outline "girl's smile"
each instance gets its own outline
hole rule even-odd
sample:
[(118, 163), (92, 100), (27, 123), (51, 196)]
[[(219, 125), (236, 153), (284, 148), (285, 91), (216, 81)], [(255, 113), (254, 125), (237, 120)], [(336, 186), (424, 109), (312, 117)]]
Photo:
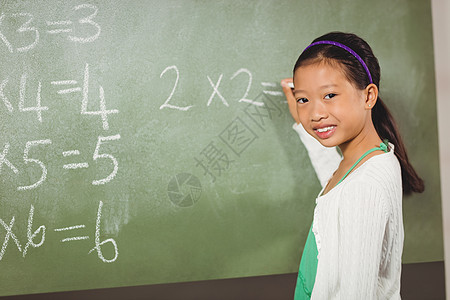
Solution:
[(316, 132), (316, 134), (317, 136), (322, 139), (326, 139), (332, 136), (334, 133), (336, 129), (336, 125), (324, 125), (322, 126), (318, 126), (315, 128), (312, 129)]

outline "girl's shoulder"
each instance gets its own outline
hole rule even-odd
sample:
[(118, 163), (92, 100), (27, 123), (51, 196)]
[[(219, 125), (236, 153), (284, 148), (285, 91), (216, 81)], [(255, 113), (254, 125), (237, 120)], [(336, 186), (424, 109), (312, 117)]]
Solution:
[(401, 202), (402, 196), (402, 181), (400, 164), (396, 156), (392, 144), (390, 152), (377, 155), (372, 157), (347, 177), (342, 183), (340, 198), (352, 198), (364, 199), (368, 201), (372, 198), (378, 198), (372, 201), (380, 201), (389, 211), (393, 203)]
[(394, 145), (389, 143), (390, 147), (390, 151), (386, 153), (376, 155), (367, 160), (364, 164), (359, 167), (360, 171), (355, 170), (356, 175), (354, 179), (358, 181), (367, 182), (372, 182), (378, 184), (382, 187), (394, 183), (399, 183), (400, 188), (402, 187), (401, 182), (401, 167), (396, 155)]

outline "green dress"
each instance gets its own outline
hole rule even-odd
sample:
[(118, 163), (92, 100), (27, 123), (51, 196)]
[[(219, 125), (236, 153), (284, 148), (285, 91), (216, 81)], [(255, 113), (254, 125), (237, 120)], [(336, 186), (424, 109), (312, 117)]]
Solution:
[[(318, 251), (314, 233), (312, 231), (312, 225), (311, 225), (305, 245), (300, 263), (296, 287), (295, 289), (294, 300), (310, 300), (313, 289), (317, 270), (318, 258)], [(356, 166), (363, 158), (369, 154), (374, 151), (381, 150), (388, 153), (388, 141), (384, 139), (384, 142), (380, 144), (380, 147), (376, 147), (369, 150), (360, 157), (355, 163), (346, 173), (341, 180), (337, 183), (340, 184), (346, 177)]]
[(318, 259), (317, 258), (318, 252), (315, 237), (312, 231), (312, 225), (311, 225), (303, 252), (300, 264), (294, 298), (296, 300), (310, 299), (311, 295), (314, 285), (317, 268)]

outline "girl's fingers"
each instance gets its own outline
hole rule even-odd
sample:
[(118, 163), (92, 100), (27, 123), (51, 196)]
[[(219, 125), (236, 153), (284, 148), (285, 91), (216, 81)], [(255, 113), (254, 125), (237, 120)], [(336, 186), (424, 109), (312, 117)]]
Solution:
[(285, 95), (289, 103), (290, 102), (295, 101), (295, 99), (292, 88), (288, 85), (288, 84), (293, 82), (292, 78), (286, 78), (281, 81), (282, 88)]
[(299, 117), (298, 117), (296, 100), (295, 99), (292, 88), (287, 84), (294, 81), (293, 80), (292, 78), (286, 78), (281, 81), (281, 85), (284, 93), (286, 97), (291, 115), (297, 123), (300, 123)]

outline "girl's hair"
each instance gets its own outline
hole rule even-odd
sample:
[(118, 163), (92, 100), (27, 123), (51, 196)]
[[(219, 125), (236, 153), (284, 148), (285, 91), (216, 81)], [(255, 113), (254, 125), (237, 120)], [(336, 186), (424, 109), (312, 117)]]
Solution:
[[(403, 142), (396, 123), (390, 112), (379, 96), (371, 112), (374, 126), (381, 139), (388, 139), (395, 147), (395, 154), (400, 162), (402, 173), (403, 190), (404, 194), (410, 194), (414, 192), (420, 193), (424, 191), (424, 182), (418, 175), (409, 161), (404, 143)], [(347, 79), (356, 87), (360, 89), (365, 89), (370, 82), (367, 74), (361, 63), (349, 52), (339, 47), (328, 44), (319, 44), (307, 49), (301, 54), (296, 63), (294, 69), (294, 73), (298, 67), (318, 62), (337, 63), (341, 66)], [(380, 75), (380, 67), (377, 59), (374, 55), (370, 46), (362, 39), (354, 34), (339, 32), (331, 32), (320, 37), (316, 38), (313, 42), (322, 41), (334, 41), (345, 45), (357, 53), (363, 60), (366, 64), (371, 74), (373, 82), (379, 89)]]

